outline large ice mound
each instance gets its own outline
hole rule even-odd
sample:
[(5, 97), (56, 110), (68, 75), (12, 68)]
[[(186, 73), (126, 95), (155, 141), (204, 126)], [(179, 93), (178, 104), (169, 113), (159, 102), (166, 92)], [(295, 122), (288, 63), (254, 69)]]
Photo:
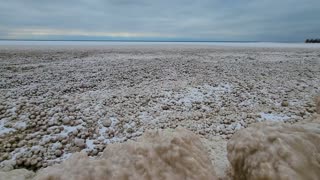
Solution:
[(29, 171), (25, 169), (14, 169), (16, 170), (7, 171), (9, 172), (4, 171), (0, 171), (0, 180), (31, 180), (33, 177), (35, 173), (31, 171)]
[(108, 145), (104, 151), (102, 157), (94, 159), (89, 157), (84, 153), (77, 153), (61, 164), (46, 168), (40, 171), (34, 179), (49, 180), (55, 179), (64, 180), (116, 179), (131, 180), (135, 179), (139, 180), (148, 179), (184, 179), (189, 180), (193, 179), (202, 180), (212, 180), (217, 179), (213, 167), (206, 151), (201, 143), (199, 138), (191, 132), (183, 129), (178, 128), (174, 131), (170, 130), (165, 130), (160, 133), (156, 131), (146, 133), (135, 142), (131, 141), (125, 143)]
[(233, 179), (238, 180), (279, 180), (290, 179), (313, 180), (320, 178), (320, 123), (315, 121), (294, 125), (289, 125), (282, 123), (259, 123), (238, 132), (232, 137), (227, 146), (228, 154), (228, 159), (232, 167), (233, 175)]

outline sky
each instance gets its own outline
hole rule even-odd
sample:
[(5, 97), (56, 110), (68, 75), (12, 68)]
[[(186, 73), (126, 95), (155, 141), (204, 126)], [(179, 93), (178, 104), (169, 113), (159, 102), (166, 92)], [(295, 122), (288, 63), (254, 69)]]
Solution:
[(320, 38), (320, 0), (0, 0), (0, 39), (57, 40), (145, 40), (168, 41), (293, 41), (303, 41), (308, 38)]

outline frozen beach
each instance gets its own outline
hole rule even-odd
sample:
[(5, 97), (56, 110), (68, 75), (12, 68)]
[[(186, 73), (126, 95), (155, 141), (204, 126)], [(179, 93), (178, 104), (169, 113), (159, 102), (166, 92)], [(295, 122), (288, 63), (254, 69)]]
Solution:
[[(61, 162), (76, 152), (85, 152), (90, 156), (100, 156), (107, 145), (138, 139), (146, 130), (183, 127), (197, 134), (212, 153), (210, 157), (217, 170), (217, 175), (222, 175), (228, 164), (226, 156), (226, 144), (235, 132), (257, 122), (282, 122), (293, 124), (309, 119), (316, 111), (314, 97), (320, 93), (320, 52), (319, 45), (258, 43), (192, 44), (167, 44), (157, 43), (150, 45), (146, 43), (130, 45), (108, 44), (90, 46), (69, 44), (64, 45), (32, 44), (35, 46), (24, 46), (27, 44), (6, 44), (0, 46), (0, 165), (4, 167), (11, 163), (14, 168), (24, 168), (35, 170)], [(205, 143), (209, 141), (217, 143)]]

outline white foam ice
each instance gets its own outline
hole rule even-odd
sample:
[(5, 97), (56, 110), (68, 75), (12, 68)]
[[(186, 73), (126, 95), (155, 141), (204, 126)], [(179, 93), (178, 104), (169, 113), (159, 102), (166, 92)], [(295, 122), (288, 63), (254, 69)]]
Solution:
[(22, 122), (18, 121), (20, 122), (16, 122), (13, 127), (16, 129), (20, 129), (28, 127), (27, 126), (26, 122)]
[(262, 112), (261, 114), (260, 112), (261, 118), (257, 119), (260, 121), (274, 121), (272, 122), (284, 121), (289, 119), (291, 118), (286, 115), (282, 114), (278, 114), (268, 113)]
[(15, 160), (17, 155), (17, 154), (21, 153), (21, 154), (25, 152), (27, 152), (27, 148), (23, 147), (19, 148), (17, 148), (9, 154), (13, 155), (12, 156), (12, 159)]
[(234, 127), (234, 130), (238, 130), (243, 128), (240, 122), (236, 122), (233, 127)]
[(106, 129), (106, 127), (102, 125), (101, 119), (99, 119), (98, 122), (99, 134), (100, 136), (98, 137), (104, 137), (105, 133), (108, 129), (107, 127)]
[(62, 144), (60, 142), (55, 142), (57, 143), (53, 143), (51, 146), (52, 149), (55, 150), (59, 148)]
[(88, 139), (86, 139), (86, 147), (87, 145), (86, 149), (89, 150), (95, 149), (94, 148), (95, 146), (93, 142), (94, 142), (94, 140)]
[(138, 118), (141, 119), (142, 122), (145, 123), (151, 122), (153, 118), (151, 118), (153, 117), (149, 115), (148, 112), (143, 111), (145, 112), (140, 112), (140, 116), (139, 114)]
[[(63, 137), (67, 137), (69, 133), (73, 132), (75, 130), (83, 129), (84, 127), (80, 124), (81, 125), (73, 126), (69, 126), (65, 125), (59, 126), (54, 126), (50, 127), (50, 129), (59, 127), (63, 127), (65, 129), (59, 133), (55, 134), (47, 135), (43, 135), (41, 140), (39, 141), (45, 143), (46, 143), (50, 141), (52, 139), (50, 138), (62, 136)], [(38, 133), (33, 133), (36, 134)]]
[(225, 93), (229, 93), (232, 91), (232, 87), (230, 84), (226, 83), (222, 83), (217, 86), (211, 86), (207, 84), (204, 85), (197, 88), (193, 87), (189, 88), (187, 88), (185, 92), (180, 93), (174, 96), (179, 99), (177, 102), (179, 104), (183, 104), (187, 107), (191, 108), (192, 107), (192, 103), (197, 102), (202, 102), (212, 97), (218, 100), (220, 96), (221, 95)]
[(74, 131), (75, 130), (81, 129), (85, 128), (81, 125), (73, 126), (69, 126), (63, 125), (62, 127), (65, 129), (58, 134), (57, 135), (67, 136), (69, 133)]
[(4, 119), (1, 119), (0, 122), (0, 135), (2, 135), (6, 134), (10, 132), (17, 131), (13, 128), (9, 128), (5, 127), (5, 123), (8, 122)]
[(39, 150), (43, 148), (39, 145), (35, 145), (37, 146), (33, 146), (32, 145), (31, 150)]

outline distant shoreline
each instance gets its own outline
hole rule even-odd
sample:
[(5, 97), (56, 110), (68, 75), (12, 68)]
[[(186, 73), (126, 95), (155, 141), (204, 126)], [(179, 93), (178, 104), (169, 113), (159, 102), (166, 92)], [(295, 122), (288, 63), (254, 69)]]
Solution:
[(303, 41), (216, 41), (194, 40), (175, 40), (177, 41), (171, 40), (65, 40), (59, 39), (55, 40), (45, 39), (36, 40), (30, 39), (0, 39), (0, 41), (36, 41), (34, 42), (41, 41), (51, 41), (56, 42), (54, 41), (71, 42), (186, 42), (191, 43), (189, 42), (202, 43), (200, 42), (207, 43), (248, 43), (303, 43)]
[(209, 48), (217, 47), (220, 48), (228, 48), (232, 47), (239, 48), (320, 48), (320, 44), (307, 43), (301, 42), (296, 43), (290, 42), (291, 43), (281, 42), (257, 42), (241, 41), (237, 42), (227, 41), (100, 41), (102, 40), (96, 41), (92, 41), (84, 40), (86, 41), (74, 40), (68, 40), (64, 41), (56, 40), (40, 40), (34, 41), (36, 40), (0, 40), (0, 47), (31, 47), (65, 47), (82, 47), (82, 48), (110, 46), (117, 47), (127, 47), (125, 46), (132, 47), (136, 46), (143, 47), (141, 46), (151, 47), (155, 47), (162, 46), (169, 47), (178, 46), (185, 47), (183, 46), (189, 47), (193, 46), (195, 47), (202, 46), (206, 46)]

